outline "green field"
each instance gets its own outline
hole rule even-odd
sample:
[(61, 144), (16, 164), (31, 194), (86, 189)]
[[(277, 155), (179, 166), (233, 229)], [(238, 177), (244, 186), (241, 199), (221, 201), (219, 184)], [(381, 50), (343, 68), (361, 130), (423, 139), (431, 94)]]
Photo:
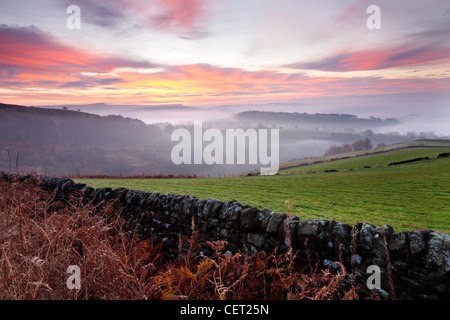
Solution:
[(385, 167), (390, 163), (402, 161), (411, 159), (428, 157), (433, 158), (437, 157), (440, 153), (450, 152), (450, 148), (407, 148), (405, 149), (400, 149), (387, 152), (379, 153), (368, 156), (363, 156), (340, 160), (328, 161), (323, 163), (307, 165), (308, 166), (302, 166), (295, 168), (280, 170), (280, 174), (294, 174), (312, 172), (323, 172), (326, 170), (332, 170), (347, 171), (364, 169), (364, 167), (368, 166), (372, 168)]
[[(275, 176), (267, 176), (185, 179), (77, 179), (76, 181), (95, 187), (122, 187), (153, 192), (186, 194), (202, 198), (214, 198), (225, 201), (235, 199), (244, 204), (248, 204), (262, 209), (266, 208), (278, 212), (288, 212), (286, 201), (290, 201), (290, 214), (298, 215), (301, 220), (314, 219), (330, 219), (351, 224), (366, 222), (381, 226), (389, 223), (397, 231), (426, 228), (450, 234), (450, 158), (435, 159), (388, 167), (388, 163), (423, 157), (435, 158), (439, 153), (450, 152), (450, 148), (414, 148), (397, 150), (383, 153), (284, 170)], [(339, 170), (338, 172), (323, 172), (330, 169)], [(364, 170), (365, 165), (371, 167)]]
[(442, 148), (450, 148), (450, 140), (444, 139), (439, 139), (433, 140), (427, 139), (429, 140), (419, 140), (403, 143), (391, 145), (377, 149), (360, 151), (356, 151), (352, 152), (334, 155), (320, 157), (306, 158), (288, 161), (281, 164), (280, 167), (281, 170), (286, 169), (293, 168), (301, 166), (313, 164), (315, 162), (320, 161), (324, 162), (338, 160), (343, 158), (352, 157), (352, 158), (357, 157), (376, 154), (389, 151), (396, 151), (401, 149), (414, 148), (426, 148), (436, 148), (439, 153), (445, 151), (438, 151)]

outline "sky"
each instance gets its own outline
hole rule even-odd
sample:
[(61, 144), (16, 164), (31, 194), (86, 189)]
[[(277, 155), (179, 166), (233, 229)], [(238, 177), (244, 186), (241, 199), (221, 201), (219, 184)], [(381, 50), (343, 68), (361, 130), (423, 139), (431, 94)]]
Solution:
[[(302, 1), (298, 0), (122, 0), (98, 1), (76, 0), (0, 0), (0, 102), (29, 105), (108, 103), (113, 104), (180, 104), (198, 106), (267, 103), (292, 103), (315, 98), (367, 97), (364, 103), (376, 106), (378, 97), (380, 101), (390, 96), (408, 96), (416, 105), (415, 110), (408, 110), (408, 103), (402, 103), (400, 114), (431, 113), (437, 118), (450, 120), (449, 108), (450, 76), (450, 1), (446, 0), (339, 0)], [(367, 23), (374, 12), (366, 12), (370, 4), (380, 7), (380, 29), (369, 29)], [(80, 29), (71, 29), (67, 24), (73, 13), (66, 10), (71, 4), (80, 7)], [(428, 104), (434, 93), (437, 98), (434, 105)], [(385, 112), (394, 106), (384, 103)]]

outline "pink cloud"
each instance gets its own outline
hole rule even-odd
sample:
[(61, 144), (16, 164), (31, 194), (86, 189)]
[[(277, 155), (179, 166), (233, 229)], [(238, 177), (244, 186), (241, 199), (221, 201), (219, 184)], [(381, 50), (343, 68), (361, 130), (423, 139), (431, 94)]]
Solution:
[(149, 14), (147, 19), (152, 26), (162, 31), (176, 33), (188, 38), (196, 38), (201, 37), (205, 34), (204, 27), (204, 22), (207, 17), (206, 10), (208, 3), (207, 1), (197, 0), (159, 0), (158, 5), (154, 8), (159, 12), (156, 14)]
[[(160, 31), (181, 34), (182, 36), (195, 38), (204, 35), (203, 24), (205, 18), (207, 18), (206, 9), (209, 5), (208, 1), (198, 0), (154, 0), (150, 1), (132, 0), (110, 0), (106, 2), (85, 0), (78, 0), (77, 3), (81, 8), (83, 17), (89, 23), (109, 28), (112, 27), (134, 26), (140, 28), (144, 28), (153, 27)], [(64, 0), (63, 5), (66, 7), (74, 2), (70, 0)]]
[(14, 75), (23, 79), (36, 80), (40, 79), (47, 80), (75, 81), (74, 77), (79, 77), (80, 72), (101, 73), (107, 73), (116, 68), (122, 67), (141, 68), (150, 68), (156, 66), (146, 61), (137, 61), (123, 57), (110, 55), (102, 55), (84, 50), (73, 48), (62, 44), (56, 39), (50, 35), (34, 27), (14, 27), (2, 25), (0, 28), (0, 73)]
[[(138, 61), (118, 56), (101, 56), (88, 50), (72, 48), (62, 44), (52, 37), (36, 28), (26, 28), (10, 27), (2, 25), (0, 29), (0, 88), (10, 90), (10, 94), (1, 96), (3, 102), (39, 104), (39, 100), (50, 104), (52, 97), (60, 103), (73, 102), (74, 96), (86, 103), (99, 101), (121, 103), (138, 103), (151, 100), (159, 103), (163, 102), (195, 104), (261, 102), (270, 101), (281, 101), (306, 97), (411, 92), (448, 89), (448, 79), (390, 80), (372, 77), (360, 78), (332, 77), (311, 77), (301, 74), (291, 74), (267, 70), (249, 71), (239, 68), (224, 68), (207, 64), (197, 64), (170, 66), (159, 66), (161, 71), (143, 74), (133, 70), (137, 68), (150, 68), (155, 66), (146, 61)], [(327, 61), (318, 61), (316, 67), (349, 71), (354, 70), (363, 70), (402, 65), (412, 65), (421, 61), (436, 61), (442, 58), (443, 50), (410, 50), (357, 52), (352, 54), (338, 55)], [(129, 67), (126, 72), (115, 70), (116, 76), (106, 74), (120, 67)], [(39, 93), (28, 89), (38, 87)]]
[(341, 72), (355, 71), (376, 70), (421, 65), (440, 62), (449, 60), (449, 53), (450, 48), (446, 47), (425, 47), (409, 48), (404, 45), (399, 47), (376, 50), (365, 50), (350, 52), (339, 53), (329, 57), (313, 61), (296, 63), (286, 66), (295, 69), (306, 69), (326, 71)]
[(176, 24), (181, 27), (190, 28), (194, 26), (203, 13), (204, 1), (194, 0), (162, 0), (162, 3), (166, 10), (169, 18)]

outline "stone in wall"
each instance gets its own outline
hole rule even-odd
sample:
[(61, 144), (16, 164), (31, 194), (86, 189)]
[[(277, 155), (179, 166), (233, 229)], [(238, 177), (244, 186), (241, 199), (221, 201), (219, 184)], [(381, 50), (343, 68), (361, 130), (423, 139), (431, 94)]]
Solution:
[(347, 259), (351, 254), (352, 250), (351, 246), (352, 242), (352, 231), (353, 227), (348, 224), (342, 223), (337, 221), (334, 225), (331, 236), (334, 240), (333, 247), (334, 252), (334, 256), (339, 258), (339, 255), (341, 255), (343, 259)]
[(409, 241), (408, 232), (401, 232), (397, 233), (393, 233), (391, 236), (391, 240), (388, 247), (390, 256), (390, 259), (408, 264), (410, 260), (410, 254), (409, 250), (410, 246)]
[(448, 275), (450, 272), (450, 235), (436, 232), (431, 232), (429, 235), (428, 247), (428, 251), (425, 260), (425, 264), (426, 268), (433, 270), (442, 275)]

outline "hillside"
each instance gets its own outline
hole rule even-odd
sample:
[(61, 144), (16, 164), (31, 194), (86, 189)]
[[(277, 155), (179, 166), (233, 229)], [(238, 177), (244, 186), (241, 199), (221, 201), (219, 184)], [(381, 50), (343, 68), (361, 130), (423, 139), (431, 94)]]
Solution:
[[(450, 148), (450, 140), (446, 139), (439, 139), (429, 140), (425, 139), (402, 143), (395, 144), (384, 147), (378, 149), (370, 150), (357, 151), (328, 156), (299, 159), (288, 161), (280, 164), (280, 172), (285, 174), (291, 172), (300, 172), (302, 167), (307, 167), (307, 171), (311, 171), (315, 168), (310, 165), (320, 165), (326, 168), (332, 169), (336, 166), (335, 161), (346, 160), (344, 167), (347, 166), (347, 169), (354, 169), (355, 166), (362, 168), (365, 166), (377, 166), (381, 165), (377, 161), (378, 157), (373, 158), (366, 156), (377, 155), (381, 155), (380, 158), (385, 158), (390, 162), (406, 160), (410, 159), (410, 155), (413, 156), (417, 149), (424, 148), (425, 151), (428, 148), (434, 148), (437, 153), (444, 152), (438, 148)], [(391, 153), (391, 151), (403, 150), (404, 149), (412, 149), (412, 152), (398, 153)], [(394, 155), (400, 155), (400, 160), (390, 159)], [(353, 158), (361, 158), (363, 165), (357, 164), (358, 161)], [(424, 154), (428, 154), (427, 150)], [(420, 157), (418, 153), (416, 157)], [(357, 162), (356, 165), (351, 164)], [(401, 156), (403, 153), (405, 157)]]
[(282, 170), (280, 174), (292, 174), (328, 172), (352, 171), (367, 170), (375, 168), (382, 168), (394, 165), (399, 165), (405, 162), (422, 161), (431, 160), (438, 157), (439, 155), (450, 151), (450, 148), (418, 148), (396, 149), (391, 151), (387, 151), (379, 153), (374, 153), (363, 156), (358, 156), (330, 161), (325, 161), (321, 163), (312, 164), (300, 167)]
[[(116, 115), (96, 115), (63, 107), (56, 109), (0, 104), (0, 169), (6, 171), (15, 170), (16, 158), (18, 170), (26, 173), (39, 170), (42, 174), (81, 176), (105, 175), (114, 176), (158, 176), (165, 175), (219, 177), (243, 174), (252, 170), (259, 170), (261, 165), (236, 165), (174, 165), (171, 159), (171, 152), (176, 143), (171, 140), (171, 135), (176, 128), (185, 128), (193, 132), (193, 124), (175, 125), (168, 123), (147, 124), (140, 120)], [(313, 125), (316, 119), (327, 119), (329, 124), (335, 119), (337, 124), (347, 123), (351, 128), (341, 129), (330, 126), (311, 128), (286, 126), (280, 129), (279, 157), (281, 162), (308, 157), (322, 155), (332, 145), (354, 142), (369, 137), (373, 145), (399, 143), (413, 140), (411, 136), (392, 133), (374, 133), (366, 127), (385, 121), (377, 118), (361, 119), (355, 116), (326, 114), (313, 115), (290, 113), (293, 117), (298, 116), (311, 120)], [(266, 126), (249, 119), (229, 122), (225, 120), (204, 122), (203, 129), (214, 128), (224, 131), (229, 128), (275, 128), (278, 120), (269, 118)], [(96, 108), (114, 110), (112, 105), (96, 104), (87, 107)], [(185, 106), (170, 106), (176, 114)], [(152, 105), (153, 114), (165, 111)], [(355, 129), (359, 123), (366, 129), (360, 132)], [(127, 107), (122, 105), (117, 112)], [(352, 129), (352, 122), (356, 127)]]
[(87, 113), (75, 111), (50, 109), (0, 104), (0, 142), (28, 141), (32, 142), (74, 145), (99, 145), (106, 144), (110, 145), (131, 144), (138, 144), (143, 142), (142, 136), (149, 133), (149, 129), (142, 121), (113, 115), (104, 117)]
[(33, 171), (39, 169), (42, 173), (58, 175), (65, 174), (95, 174), (99, 173), (120, 174), (141, 174), (143, 170), (154, 171), (157, 163), (163, 163), (155, 149), (154, 145), (158, 140), (160, 128), (153, 126), (148, 126), (140, 120), (113, 115), (109, 116), (100, 116), (77, 111), (49, 109), (0, 104), (0, 167), (6, 170), (10, 167), (8, 149), (15, 160), (18, 154), (18, 164), (21, 171)]
[(373, 117), (367, 118), (360, 118), (355, 115), (345, 114), (321, 114), (319, 113), (313, 114), (293, 112), (295, 113), (284, 112), (264, 111), (246, 111), (237, 114), (236, 118), (240, 120), (251, 121), (257, 123), (268, 124), (272, 124), (295, 127), (296, 126), (301, 126), (304, 128), (313, 128), (318, 127), (327, 128), (338, 128), (345, 129), (362, 130), (379, 127), (396, 125), (400, 122), (395, 118), (383, 119)]

